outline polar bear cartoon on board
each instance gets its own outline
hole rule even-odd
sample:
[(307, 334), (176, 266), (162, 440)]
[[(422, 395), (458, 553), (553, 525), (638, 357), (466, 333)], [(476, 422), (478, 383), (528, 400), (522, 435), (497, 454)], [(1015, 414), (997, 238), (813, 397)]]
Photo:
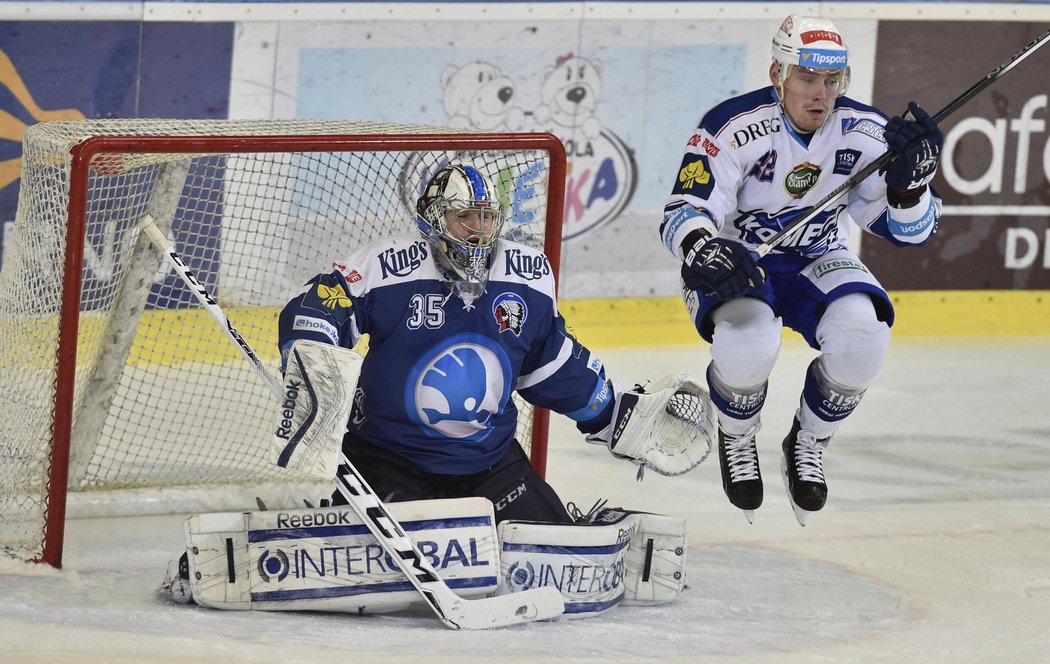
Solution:
[(598, 138), (603, 126), (595, 113), (602, 89), (602, 79), (603, 67), (601, 61), (577, 56), (571, 52), (556, 59), (556, 66), (545, 68), (540, 95), (542, 101), (533, 112), (537, 125), (581, 129), (586, 139)]
[(450, 65), (443, 72), (444, 103), (450, 126), (495, 131), (519, 131), (525, 126), (525, 112), (514, 104), (516, 91), (514, 81), (504, 74), (498, 66), (485, 62), (477, 61), (460, 66)]

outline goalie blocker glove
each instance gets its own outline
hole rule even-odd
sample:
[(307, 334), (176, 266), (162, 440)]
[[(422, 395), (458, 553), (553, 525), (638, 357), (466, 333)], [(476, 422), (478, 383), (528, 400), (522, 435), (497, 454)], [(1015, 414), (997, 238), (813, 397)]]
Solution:
[(705, 389), (688, 375), (669, 375), (652, 386), (648, 392), (640, 385), (632, 391), (624, 392), (615, 384), (616, 400), (611, 421), (603, 430), (587, 437), (587, 442), (606, 445), (613, 455), (639, 465), (639, 480), (645, 467), (665, 476), (680, 475), (699, 465), (711, 451), (709, 416), (711, 411), (709, 397)]

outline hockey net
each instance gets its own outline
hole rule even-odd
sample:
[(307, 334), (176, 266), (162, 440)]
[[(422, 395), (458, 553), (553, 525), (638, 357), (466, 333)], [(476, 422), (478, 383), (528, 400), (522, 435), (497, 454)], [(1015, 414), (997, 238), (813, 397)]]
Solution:
[[(374, 238), (415, 232), (414, 203), (426, 179), (448, 162), (471, 162), (495, 181), (508, 215), (508, 235), (545, 250), (557, 270), (565, 172), (564, 149), (556, 137), (545, 134), (483, 134), (438, 127), (326, 121), (209, 121), (105, 120), (36, 124), (25, 133), (20, 201), (0, 276), (0, 367), (7, 387), (9, 417), (0, 440), (0, 550), (21, 558), (60, 565), (67, 494), (138, 488), (158, 497), (170, 487), (218, 488), (301, 482), (300, 475), (271, 466), (268, 459), (273, 397), (253, 369), (139, 232), (136, 223), (149, 213), (254, 350), (272, 371), (277, 372), (276, 314), (311, 275), (331, 269), (332, 261)], [(517, 400), (521, 412), (518, 435), (541, 474), (546, 464), (546, 415)], [(212, 505), (219, 509), (250, 508), (254, 505)]]

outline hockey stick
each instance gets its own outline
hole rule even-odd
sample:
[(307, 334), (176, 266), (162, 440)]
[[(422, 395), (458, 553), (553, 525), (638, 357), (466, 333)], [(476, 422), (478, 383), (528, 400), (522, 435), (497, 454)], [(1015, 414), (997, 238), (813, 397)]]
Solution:
[[(829, 207), (831, 203), (852, 189), (871, 174), (884, 167), (898, 155), (894, 150), (888, 150), (877, 159), (855, 174), (811, 208), (807, 213), (794, 220), (753, 251), (760, 258), (768, 254), (777, 246), (785, 241), (803, 226)], [(1027, 45), (932, 116), (935, 123), (939, 123), (1012, 69), (1034, 52), (1050, 39), (1050, 29)]]
[[(341, 453), (336, 479), (337, 488), (389, 556), (398, 566), (441, 621), (452, 629), (487, 629), (551, 618), (565, 612), (561, 593), (555, 587), (543, 587), (492, 597), (467, 600), (456, 595), (443, 580), (348, 459)], [(145, 215), (139, 225), (203, 306), (250, 361), (271, 392), (280, 400), (284, 389), (262, 363), (229, 319), (185, 263), (164, 234), (157, 227), (150, 215)]]

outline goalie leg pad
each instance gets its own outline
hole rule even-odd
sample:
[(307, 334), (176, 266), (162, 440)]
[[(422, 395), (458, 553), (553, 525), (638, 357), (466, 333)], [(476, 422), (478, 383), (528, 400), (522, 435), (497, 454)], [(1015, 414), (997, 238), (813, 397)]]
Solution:
[[(387, 612), (406, 608), (420, 599), (416, 590), (351, 509), (338, 507), (259, 512), (202, 514), (188, 518), (186, 527), (189, 579), (193, 599), (204, 607), (239, 610), (307, 610), (360, 613)], [(500, 565), (492, 503), (482, 497), (393, 503), (388, 508), (449, 586), (463, 597), (488, 595), (497, 589)]]
[(624, 598), (624, 571), (633, 523), (607, 525), (546, 523), (519, 521), (502, 521), (498, 527), (501, 549), (501, 577), (500, 594), (547, 586), (557, 588), (562, 595), (566, 610), (559, 618), (573, 619), (596, 616), (618, 605)]
[(633, 523), (634, 527), (626, 559), (624, 605), (654, 605), (666, 603), (675, 599), (685, 588), (685, 565), (687, 545), (686, 522), (684, 518), (613, 508), (603, 508), (591, 517), (591, 523), (618, 525), (625, 527)]

